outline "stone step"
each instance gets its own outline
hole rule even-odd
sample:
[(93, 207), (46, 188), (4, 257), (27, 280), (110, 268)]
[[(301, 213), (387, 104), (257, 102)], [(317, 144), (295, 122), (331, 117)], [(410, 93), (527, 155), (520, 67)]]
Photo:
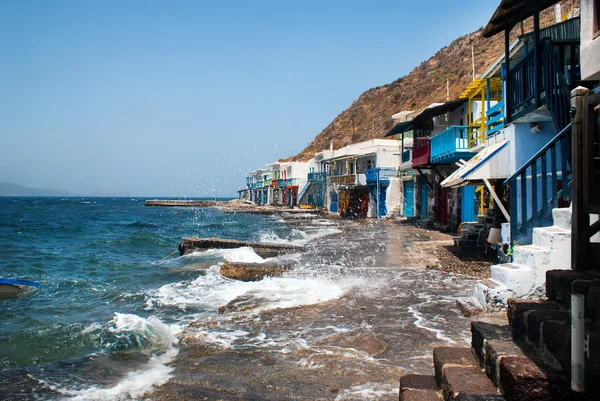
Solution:
[(544, 280), (539, 286), (537, 283), (535, 271), (529, 266), (512, 263), (505, 263), (491, 266), (491, 279), (503, 285), (514, 292), (515, 296), (520, 297), (533, 294), (537, 287), (544, 284)]
[(535, 227), (533, 230), (533, 245), (534, 245), (556, 251), (565, 255), (569, 255), (567, 260), (570, 260), (571, 244), (571, 231), (555, 226), (551, 226), (549, 227)]
[(512, 298), (507, 301), (508, 305), (507, 310), (507, 315), (509, 324), (520, 336), (525, 336), (527, 328), (525, 314), (535, 310), (540, 311), (558, 311), (563, 310), (560, 305), (551, 301), (522, 299), (518, 298)]
[(504, 285), (492, 279), (485, 279), (475, 283), (473, 298), (480, 304), (484, 306), (487, 311), (500, 311), (506, 307), (506, 300), (509, 298), (514, 297), (514, 292), (509, 289)]
[(439, 391), (439, 387), (437, 386), (435, 376), (431, 375), (426, 375), (408, 374), (410, 375), (405, 375), (400, 378), (400, 401), (438, 401), (442, 400), (441, 392)]
[(566, 230), (571, 230), (572, 224), (572, 208), (555, 208), (552, 210), (553, 220), (553, 225)]
[(551, 250), (543, 247), (532, 245), (524, 245), (522, 246), (515, 246), (513, 250), (513, 263), (532, 267), (546, 265), (553, 262), (550, 261)]
[(569, 386), (568, 381), (557, 372), (545, 366), (538, 364), (526, 356), (517, 356), (507, 355), (500, 358), (498, 365), (498, 381), (503, 394), (508, 401), (565, 401), (569, 399)]
[(593, 280), (599, 278), (599, 275), (593, 273), (584, 271), (562, 270), (551, 270), (546, 273), (546, 296), (550, 299), (568, 308), (570, 307), (571, 291), (571, 285), (574, 280)]
[(474, 353), (478, 360), (480, 367), (485, 367), (486, 347), (486, 343), (491, 340), (512, 340), (514, 335), (513, 330), (508, 324), (503, 325), (493, 324), (480, 321), (471, 321), (471, 345)]
[(482, 371), (471, 349), (467, 348), (445, 347), (439, 347), (434, 349), (434, 365), (436, 376), (436, 383), (441, 387), (443, 395), (445, 401), (449, 401), (456, 400), (461, 394), (465, 395), (496, 396), (501, 395), (498, 391), (487, 377)]

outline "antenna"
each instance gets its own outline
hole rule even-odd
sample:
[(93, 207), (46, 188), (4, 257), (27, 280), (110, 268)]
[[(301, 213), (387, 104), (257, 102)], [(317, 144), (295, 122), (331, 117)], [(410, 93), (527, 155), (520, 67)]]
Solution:
[(473, 39), (471, 39), (471, 43), (472, 59), (472, 66), (473, 82), (475, 79), (475, 68), (474, 51), (474, 43)]

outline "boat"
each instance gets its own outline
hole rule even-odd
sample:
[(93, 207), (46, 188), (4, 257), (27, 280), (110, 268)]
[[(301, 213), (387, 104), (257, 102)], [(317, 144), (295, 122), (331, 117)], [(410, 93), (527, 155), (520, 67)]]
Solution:
[(15, 297), (28, 294), (35, 291), (39, 288), (41, 284), (37, 282), (23, 280), (3, 278), (0, 277), (0, 297)]

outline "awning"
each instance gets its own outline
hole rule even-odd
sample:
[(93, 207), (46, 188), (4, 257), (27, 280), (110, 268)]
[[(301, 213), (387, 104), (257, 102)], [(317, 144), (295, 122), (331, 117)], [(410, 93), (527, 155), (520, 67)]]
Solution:
[(509, 165), (509, 140), (505, 140), (498, 143), (486, 147), (471, 159), (463, 164), (439, 185), (446, 188), (457, 187), (468, 184), (470, 182), (497, 179), (504, 179), (510, 176)]
[(500, 4), (496, 10), (482, 33), (483, 37), (488, 38), (507, 29), (512, 29), (515, 25), (529, 17), (559, 2), (559, 0), (502, 0)]
[(413, 123), (412, 119), (411, 121), (407, 121), (396, 124), (384, 137), (388, 137), (402, 133), (410, 130), (413, 124)]

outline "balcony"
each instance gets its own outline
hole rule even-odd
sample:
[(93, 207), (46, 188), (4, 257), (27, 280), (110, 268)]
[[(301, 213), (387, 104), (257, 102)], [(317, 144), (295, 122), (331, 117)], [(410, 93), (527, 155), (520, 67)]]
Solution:
[(468, 160), (473, 156), (473, 153), (469, 151), (469, 137), (468, 128), (465, 126), (452, 126), (440, 133), (430, 139), (431, 146), (430, 153), (430, 159), (432, 164), (451, 164), (461, 159)]
[(488, 110), (486, 114), (487, 118), (487, 137), (493, 136), (501, 130), (504, 126), (504, 101), (500, 101), (495, 105)]
[(430, 162), (430, 143), (429, 138), (415, 138), (413, 147), (413, 151), (412, 166), (414, 167), (427, 166)]
[(284, 181), (284, 186), (285, 188), (296, 187), (298, 186), (298, 179), (296, 178), (290, 178), (283, 180), (278, 180), (280, 181)]
[(381, 183), (389, 183), (389, 179), (397, 176), (397, 170), (394, 168), (373, 168), (365, 170), (367, 184), (375, 184), (379, 181)]
[(327, 181), (329, 185), (339, 185), (337, 186), (346, 185), (344, 186), (351, 185), (356, 185), (357, 183), (357, 176), (354, 174), (349, 174), (347, 175), (341, 175), (331, 176), (327, 177)]
[(322, 172), (314, 173), (316, 172), (312, 172), (308, 174), (308, 181), (310, 181), (314, 183), (320, 183), (325, 182), (327, 177), (327, 173)]

